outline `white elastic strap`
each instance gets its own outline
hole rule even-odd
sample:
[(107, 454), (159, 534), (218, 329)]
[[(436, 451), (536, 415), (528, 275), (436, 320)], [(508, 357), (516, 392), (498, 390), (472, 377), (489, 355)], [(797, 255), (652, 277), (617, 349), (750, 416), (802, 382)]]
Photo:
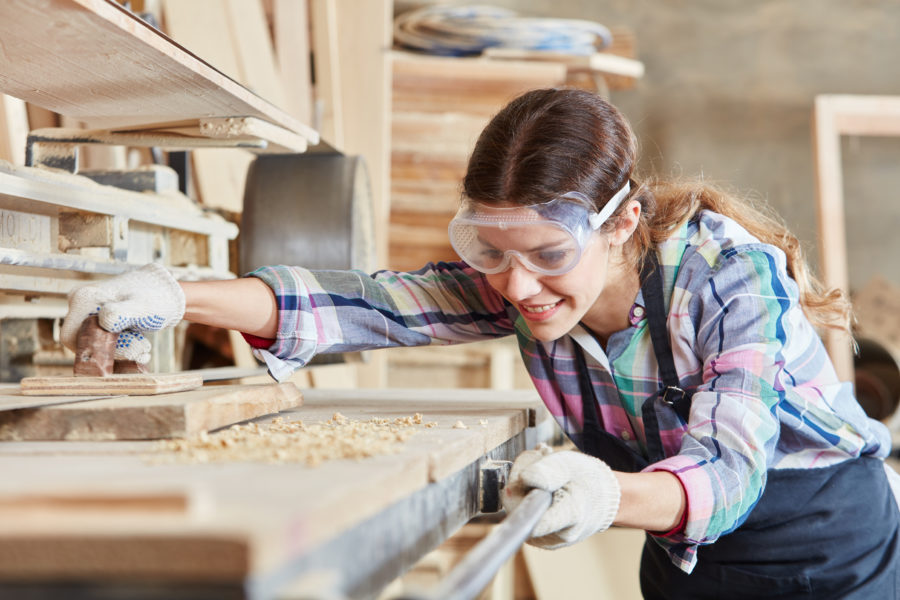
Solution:
[(626, 181), (624, 185), (607, 203), (600, 212), (590, 215), (589, 221), (593, 230), (597, 230), (611, 215), (618, 207), (630, 191), (630, 181)]

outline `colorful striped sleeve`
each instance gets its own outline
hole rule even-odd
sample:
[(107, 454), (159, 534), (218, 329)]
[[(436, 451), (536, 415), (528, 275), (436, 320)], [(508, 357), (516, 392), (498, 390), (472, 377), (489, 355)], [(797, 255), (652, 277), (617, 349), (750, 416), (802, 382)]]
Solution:
[[(696, 340), (696, 351), (703, 363), (702, 383), (693, 396), (690, 419), (679, 453), (651, 466), (648, 470), (667, 470), (679, 477), (688, 495), (690, 509), (684, 531), (669, 538), (670, 543), (707, 544), (740, 526), (761, 497), (779, 433), (778, 409), (787, 392), (794, 384), (791, 373), (786, 370), (783, 353), (791, 320), (800, 317), (796, 284), (786, 276), (784, 266), (775, 264), (777, 257), (768, 249), (746, 245), (739, 250), (725, 249), (709, 278), (687, 295), (691, 318), (682, 320), (696, 330), (681, 333)], [(703, 260), (698, 253), (691, 260)]]
[(514, 332), (508, 304), (487, 283), (483, 276), (463, 263), (442, 263), (429, 264), (415, 272), (379, 271), (370, 275), (360, 271), (312, 271), (298, 267), (278, 266), (263, 267), (249, 274), (266, 282), (275, 293), (279, 316), (278, 335), (270, 348), (253, 350), (265, 362), (276, 379), (282, 380), (319, 353), (350, 352), (378, 348), (461, 343), (510, 335)]

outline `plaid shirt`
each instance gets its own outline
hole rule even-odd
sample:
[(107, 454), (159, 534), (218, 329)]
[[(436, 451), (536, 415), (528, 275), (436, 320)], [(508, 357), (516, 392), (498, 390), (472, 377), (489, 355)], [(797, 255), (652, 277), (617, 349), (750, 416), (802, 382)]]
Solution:
[[(659, 246), (672, 349), (682, 388), (694, 392), (688, 425), (661, 417), (659, 425), (666, 458), (647, 467), (647, 471), (667, 470), (679, 478), (687, 494), (688, 508), (684, 527), (657, 539), (678, 567), (689, 573), (696, 563), (696, 546), (712, 542), (743, 524), (763, 492), (768, 469), (823, 467), (863, 455), (885, 457), (890, 449), (890, 434), (884, 425), (867, 417), (854, 397), (851, 384), (839, 382), (818, 335), (800, 310), (796, 283), (787, 276), (783, 252), (759, 242), (733, 221), (715, 213), (703, 212)], [(526, 367), (542, 399), (567, 435), (578, 443), (583, 424), (582, 401), (571, 335), (549, 343), (534, 339), (520, 313), (489, 286), (483, 275), (462, 263), (436, 263), (414, 272), (311, 271), (296, 267), (267, 266), (252, 273), (274, 288), (279, 308), (279, 332), (270, 348), (254, 350), (277, 380), (285, 378), (316, 354), (400, 346), (442, 345), (516, 335)], [(610, 336), (606, 350), (584, 355), (603, 428), (646, 456), (641, 404), (661, 387), (654, 355), (639, 293), (632, 310), (631, 326)]]

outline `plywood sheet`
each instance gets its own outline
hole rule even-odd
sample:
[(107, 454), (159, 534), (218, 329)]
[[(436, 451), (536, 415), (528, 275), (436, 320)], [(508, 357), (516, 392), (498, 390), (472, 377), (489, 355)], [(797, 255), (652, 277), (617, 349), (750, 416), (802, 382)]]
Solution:
[(130, 397), (124, 396), (34, 408), (5, 411), (0, 414), (0, 440), (136, 440), (185, 437), (300, 405), (303, 400), (298, 389), (293, 383), (222, 386), (209, 386), (193, 391), (153, 396)]
[(105, 376), (70, 376), (28, 377), (21, 380), (21, 394), (28, 396), (87, 396), (152, 395), (190, 390), (200, 387), (203, 381), (201, 376), (193, 373), (176, 373), (148, 374), (117, 374)]
[(115, 3), (107, 0), (6, 0), (0, 3), (0, 37), (3, 41), (3, 51), (0, 55), (0, 91), (62, 114), (77, 118), (99, 128), (139, 125), (206, 117), (255, 116), (299, 133), (309, 130), (304, 124), (245, 88)]

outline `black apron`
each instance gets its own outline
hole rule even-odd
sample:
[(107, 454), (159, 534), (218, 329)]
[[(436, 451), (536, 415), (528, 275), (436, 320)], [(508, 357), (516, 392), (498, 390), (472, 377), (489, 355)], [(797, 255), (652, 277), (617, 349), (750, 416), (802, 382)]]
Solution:
[[(751, 599), (755, 598), (866, 599), (900, 599), (900, 515), (880, 459), (864, 457), (824, 468), (769, 470), (763, 495), (742, 526), (711, 544), (698, 547), (698, 562), (690, 576), (673, 565), (668, 555), (648, 533), (642, 557), (640, 573), (642, 595), (648, 599)], [(585, 423), (578, 449), (603, 460), (617, 471), (636, 472), (665, 458), (658, 428), (658, 414), (672, 410), (686, 424), (692, 395), (681, 389), (669, 342), (661, 269), (653, 252), (641, 272), (643, 298), (654, 351), (664, 388), (645, 400), (641, 408), (649, 460), (602, 428), (597, 412), (592, 385), (581, 349), (576, 347)]]

